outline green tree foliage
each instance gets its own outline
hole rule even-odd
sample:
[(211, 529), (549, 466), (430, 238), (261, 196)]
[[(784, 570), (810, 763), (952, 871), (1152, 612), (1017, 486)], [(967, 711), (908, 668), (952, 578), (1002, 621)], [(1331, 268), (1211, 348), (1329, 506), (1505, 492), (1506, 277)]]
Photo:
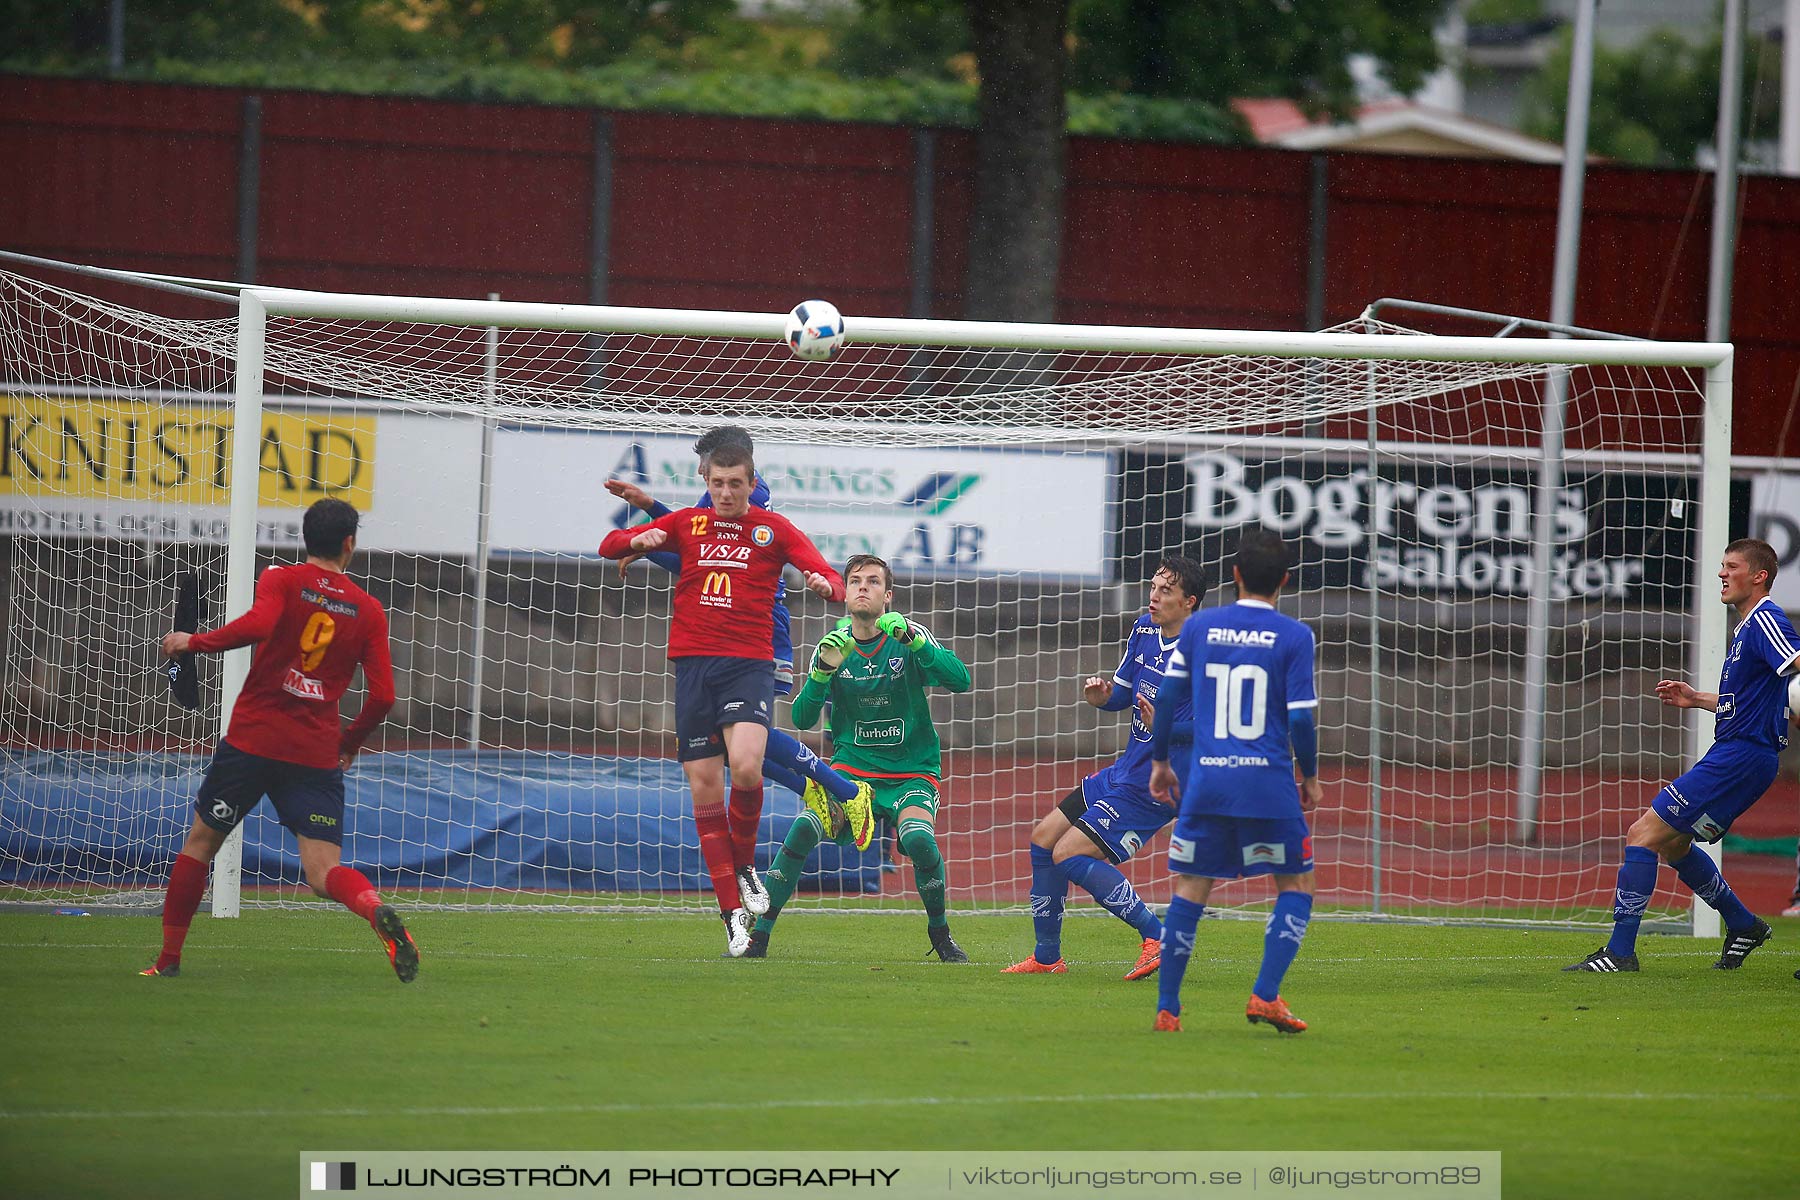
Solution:
[[(962, 77), (942, 64), (963, 50), (955, 39), (941, 39), (906, 72), (832, 70), (828, 52), (843, 27), (831, 19), (784, 29), (725, 19), (678, 43), (663, 26), (656, 35), (640, 34), (636, 51), (596, 66), (533, 60), (534, 55), (431, 53), (425, 36), (373, 18), (374, 6), (343, 4), (314, 8), (311, 21), (275, 22), (257, 34), (218, 39), (218, 53), (204, 52), (209, 42), (180, 20), (171, 20), (169, 37), (150, 46), (128, 39), (127, 77), (172, 82), (652, 110), (827, 119), (970, 128), (977, 123), (971, 56)], [(66, 74), (90, 74), (105, 64), (106, 0), (82, 7), (53, 0), (0, 0), (0, 10), (11, 27), (34, 34), (29, 41), (0, 49), (0, 69)], [(1215, 143), (1239, 142), (1244, 136), (1234, 116), (1220, 107), (1197, 101), (1103, 94), (1068, 97), (1068, 130), (1080, 134)], [(215, 30), (253, 25), (221, 0), (202, 25)], [(930, 2), (953, 15), (959, 38), (967, 37), (960, 6)], [(237, 0), (245, 10), (267, 8), (261, 0)]]
[[(694, 37), (711, 32), (735, 14), (735, 0), (363, 0), (125, 0), (125, 47), (133, 63), (178, 59), (195, 62), (294, 60), (425, 60), (471, 64), (504, 62), (588, 66), (616, 61), (630, 55), (674, 52)], [(41, 65), (70, 67), (105, 62), (110, 0), (0, 0), (4, 29), (12, 36), (8, 59), (36, 59)]]
[[(1639, 165), (1692, 166), (1699, 149), (1715, 142), (1723, 35), (1716, 26), (1708, 37), (1695, 43), (1670, 29), (1655, 30), (1631, 48), (1596, 47), (1589, 131), (1589, 153)], [(1747, 39), (1742, 125), (1746, 139), (1774, 137), (1778, 118), (1776, 102), (1780, 68), (1779, 47), (1766, 39)], [(1566, 113), (1572, 34), (1567, 32), (1541, 72), (1526, 85), (1524, 126), (1527, 133), (1560, 142)]]
[[(180, 57), (199, 59), (253, 58), (304, 52), (320, 42), (317, 31), (299, 6), (272, 0), (127, 0), (125, 11), (125, 44), (129, 54), (140, 60)], [(45, 66), (71, 68), (104, 66), (108, 52), (110, 0), (0, 0), (0, 44), (10, 61), (28, 60)]]
[(1363, 54), (1378, 60), (1388, 83), (1400, 94), (1415, 92), (1440, 59), (1432, 32), (1446, 0), (1214, 0), (1206, 4), (1143, 0), (1074, 0), (1074, 39), (1071, 79), (1076, 91), (1121, 92), (1158, 97), (1182, 97), (1224, 103), (1235, 97), (1289, 97), (1313, 111), (1349, 112), (1357, 99), (1349, 67), (1349, 56)]
[(861, 78), (903, 76), (967, 82), (973, 68), (972, 37), (966, 6), (961, 0), (860, 0), (857, 6), (828, 10), (823, 17), (833, 30), (830, 65), (847, 76)]
[[(1401, 93), (1413, 91), (1440, 62), (1432, 30), (1447, 0), (1213, 0), (1205, 4), (1175, 0), (1070, 0), (1069, 85), (1077, 95), (1124, 94), (1170, 100), (1196, 100), (1220, 107), (1239, 96), (1293, 97), (1313, 111), (1347, 111), (1356, 99), (1347, 59), (1358, 53), (1377, 58), (1389, 83)], [(982, 0), (862, 0), (844, 22), (833, 63), (850, 75), (883, 75), (897, 71), (940, 78), (966, 75), (971, 44), (965, 6)]]

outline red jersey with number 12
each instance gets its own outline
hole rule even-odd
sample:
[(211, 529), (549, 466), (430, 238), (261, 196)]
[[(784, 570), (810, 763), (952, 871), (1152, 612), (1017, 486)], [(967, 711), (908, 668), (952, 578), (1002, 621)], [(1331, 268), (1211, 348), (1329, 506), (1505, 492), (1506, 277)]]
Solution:
[(662, 549), (679, 553), (681, 565), (676, 585), (668, 651), (669, 658), (707, 656), (734, 657), (772, 661), (772, 609), (783, 566), (790, 563), (805, 573), (820, 573), (832, 582), (834, 602), (844, 599), (843, 579), (829, 566), (805, 534), (780, 515), (753, 506), (740, 518), (721, 518), (714, 509), (693, 507), (671, 512), (643, 526), (608, 533), (598, 552), (605, 558), (622, 558), (635, 553), (630, 541), (649, 527), (664, 530), (669, 536)]
[[(340, 754), (355, 750), (392, 707), (395, 699), (387, 620), (382, 606), (346, 575), (308, 564), (267, 568), (257, 583), (255, 603), (247, 614), (217, 629), (193, 636), (189, 648), (205, 654), (254, 644), (252, 665), (232, 712), (225, 740), (239, 751), (310, 767), (336, 767)], [(352, 725), (340, 733), (339, 701), (360, 664), (369, 690), (366, 704)]]

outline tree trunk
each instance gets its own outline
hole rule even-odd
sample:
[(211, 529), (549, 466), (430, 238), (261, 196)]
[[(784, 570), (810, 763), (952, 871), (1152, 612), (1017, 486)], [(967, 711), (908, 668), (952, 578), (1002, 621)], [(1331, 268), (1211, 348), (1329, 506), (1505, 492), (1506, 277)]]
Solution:
[(975, 192), (965, 293), (965, 317), (978, 320), (1053, 321), (1061, 251), (1066, 119), (1064, 87), (1069, 0), (967, 0), (980, 79)]

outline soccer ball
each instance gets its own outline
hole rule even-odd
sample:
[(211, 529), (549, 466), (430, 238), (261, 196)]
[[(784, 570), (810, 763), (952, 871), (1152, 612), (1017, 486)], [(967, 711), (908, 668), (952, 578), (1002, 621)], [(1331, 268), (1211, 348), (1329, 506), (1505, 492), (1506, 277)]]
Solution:
[(845, 328), (842, 316), (832, 303), (820, 300), (806, 300), (794, 308), (787, 318), (785, 337), (791, 352), (801, 358), (811, 360), (828, 360), (840, 352), (845, 342)]

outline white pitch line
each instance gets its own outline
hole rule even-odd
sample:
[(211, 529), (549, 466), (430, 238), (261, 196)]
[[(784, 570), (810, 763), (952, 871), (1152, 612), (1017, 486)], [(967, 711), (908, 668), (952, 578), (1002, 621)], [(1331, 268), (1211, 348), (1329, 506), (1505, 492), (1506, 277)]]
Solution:
[[(1050, 1103), (1095, 1104), (1194, 1102), (1242, 1103), (1248, 1101), (1290, 1102), (1320, 1100), (1363, 1102), (1458, 1101), (1487, 1103), (1548, 1101), (1594, 1103), (1635, 1102), (1715, 1103), (1728, 1100), (1770, 1105), (1791, 1104), (1800, 1099), (1795, 1093), (1590, 1092), (1396, 1091), (1383, 1092), (1212, 1090), (1208, 1091), (1105, 1094), (1069, 1094), (968, 1097), (904, 1096), (900, 1097), (794, 1098), (759, 1100), (757, 1107), (765, 1109), (826, 1109), (960, 1107), (1004, 1107)], [(386, 1108), (169, 1110), (90, 1110), (0, 1111), (0, 1121), (49, 1120), (158, 1120), (216, 1121), (234, 1119), (274, 1120), (359, 1119), (379, 1116), (428, 1117), (491, 1117), (571, 1115), (620, 1115), (683, 1112), (742, 1111), (741, 1103), (696, 1101), (653, 1104), (632, 1103), (518, 1106), (443, 1106)]]

